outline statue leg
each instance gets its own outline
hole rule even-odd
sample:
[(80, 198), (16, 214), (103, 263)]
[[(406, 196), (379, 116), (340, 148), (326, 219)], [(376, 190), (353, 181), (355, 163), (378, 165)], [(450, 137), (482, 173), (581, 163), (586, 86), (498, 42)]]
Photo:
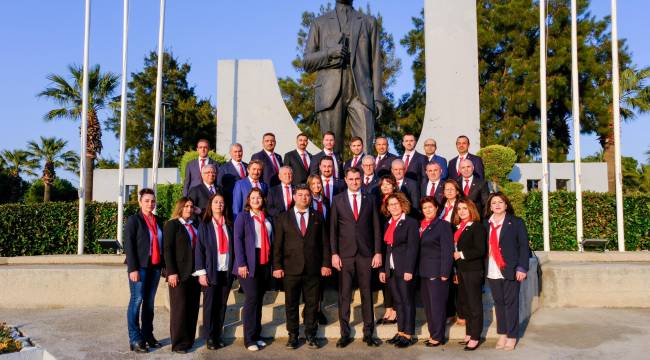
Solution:
[(351, 128), (351, 136), (358, 136), (363, 139), (364, 142), (365, 154), (373, 154), (374, 130), (374, 121), (375, 121), (373, 112), (360, 101), (358, 97), (355, 97), (348, 106), (349, 119)]
[(333, 107), (330, 108), (317, 113), (317, 118), (319, 122), (321, 131), (321, 135), (328, 131), (330, 131), (334, 133), (336, 141), (334, 151), (339, 154), (342, 153), (344, 142), (344, 137), (346, 109), (339, 96)]

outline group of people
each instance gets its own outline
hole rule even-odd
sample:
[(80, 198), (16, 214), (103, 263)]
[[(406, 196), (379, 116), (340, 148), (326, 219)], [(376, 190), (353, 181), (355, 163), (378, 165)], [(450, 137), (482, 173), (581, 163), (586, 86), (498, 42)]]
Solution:
[[(469, 152), (470, 140), (460, 135), (455, 143), (459, 155), (449, 161), (436, 154), (436, 141), (428, 138), (424, 143), (425, 155), (415, 150), (416, 138), (411, 133), (403, 136), (404, 155), (389, 154), (387, 137), (375, 138), (376, 155), (364, 154), (363, 138), (353, 137), (349, 144), (351, 157), (345, 162), (335, 150), (335, 134), (326, 131), (322, 140), (324, 150), (314, 155), (307, 152), (308, 135), (298, 134), (295, 149), (281, 156), (275, 152), (275, 134), (264, 133), (261, 151), (252, 155), (250, 163), (242, 162), (243, 150), (240, 144), (230, 146), (230, 159), (220, 166), (208, 157), (209, 141), (201, 140), (197, 143), (198, 158), (186, 164), (183, 197), (177, 201), (170, 221), (165, 221), (154, 214), (156, 199), (152, 189), (142, 189), (139, 194), (140, 211), (128, 219), (124, 243), (131, 295), (127, 316), (131, 350), (141, 352), (160, 345), (153, 335), (154, 297), (162, 273), (169, 285), (171, 346), (173, 352), (184, 353), (194, 345), (200, 298), (203, 292), (203, 331), (208, 350), (223, 347), (222, 335), (227, 302), (235, 278), (245, 296), (242, 318), (245, 348), (254, 352), (268, 345), (261, 336), (263, 295), (270, 287), (282, 288), (285, 293), (286, 325), (289, 335), (286, 347), (299, 348), (299, 304), (302, 296), (305, 344), (312, 349), (323, 346), (316, 336), (319, 324), (328, 323), (320, 308), (325, 284), (337, 284), (340, 336), (335, 346), (343, 348), (351, 343), (350, 309), (355, 284), (360, 289), (364, 344), (375, 348), (382, 342), (373, 336), (375, 325), (397, 323), (397, 333), (387, 342), (403, 349), (415, 343), (416, 290), (419, 286), (429, 333), (424, 345), (432, 348), (444, 344), (446, 325), (453, 320), (465, 325), (464, 349), (470, 351), (479, 347), (483, 325), (483, 289), (486, 277), (494, 300), (498, 335), (497, 349), (514, 350), (518, 338), (519, 288), (527, 273), (530, 253), (526, 228), (504, 193), (489, 191), (481, 158)], [(378, 285), (383, 292), (385, 315), (375, 322), (372, 292)]]

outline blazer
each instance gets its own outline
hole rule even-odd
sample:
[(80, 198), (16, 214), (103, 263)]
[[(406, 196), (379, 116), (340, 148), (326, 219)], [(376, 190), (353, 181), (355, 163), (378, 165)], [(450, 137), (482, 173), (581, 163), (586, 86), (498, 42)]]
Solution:
[[(205, 210), (209, 205), (209, 199), (211, 195), (208, 188), (202, 182), (200, 184), (191, 188), (187, 196), (191, 199), (195, 207), (201, 208), (201, 216), (205, 211)], [(215, 191), (222, 192), (220, 187), (218, 185), (214, 184)]]
[[(386, 153), (384, 156), (378, 163), (376, 162), (375, 172), (378, 177), (380, 177), (387, 174), (391, 174), (391, 168), (392, 162), (393, 160), (398, 158), (397, 156), (391, 153)], [(378, 156), (379, 155), (374, 156), (377, 158)]]
[[(262, 171), (262, 178), (264, 182), (270, 186), (274, 186), (280, 183), (280, 181), (278, 177), (278, 173), (275, 169), (275, 167), (271, 159), (267, 154), (265, 150), (261, 150), (261, 151), (252, 155), (251, 160), (260, 160), (264, 163), (264, 167)], [(283, 166), (282, 158), (279, 154), (275, 153), (274, 154), (277, 163), (278, 169)]]
[[(358, 161), (355, 167), (361, 171), (361, 172), (363, 176), (362, 164), (362, 160), (365, 155), (365, 153), (359, 154)], [(343, 171), (347, 170), (348, 168), (352, 167), (352, 165), (354, 157), (353, 157), (343, 163)], [(343, 176), (344, 175), (340, 176), (343, 177)]]
[(432, 157), (424, 156), (427, 158), (427, 162), (425, 164), (425, 170), (424, 175), (426, 179), (426, 164), (431, 163), (429, 162), (433, 161), (437, 162), (440, 165), (441, 169), (441, 178), (443, 181), (447, 179), (448, 175), (447, 162), (446, 158), (443, 157), (438, 155), (433, 155)]
[[(516, 271), (528, 272), (529, 268), (529, 263), (530, 251), (527, 230), (524, 221), (520, 218), (510, 214), (506, 214), (499, 236), (499, 246), (503, 258), (506, 264), (505, 268), (501, 270), (502, 275), (509, 280), (515, 280), (515, 275)], [(490, 227), (487, 218), (484, 222), (488, 236)]]
[[(249, 276), (254, 277), (257, 263), (256, 260), (256, 244), (255, 221), (249, 213), (242, 213), (242, 216), (238, 216), (234, 224), (234, 252), (235, 258), (232, 272), (236, 277), (238, 274), (238, 268), (244, 266), (248, 266)], [(270, 254), (269, 265), (273, 264), (272, 260), (273, 252), (270, 248)], [(273, 234), (272, 231), (269, 235), (271, 246), (273, 242)]]
[[(232, 198), (233, 196), (232, 206), (233, 216), (235, 217), (243, 210), (247, 196), (253, 188), (252, 184), (247, 177), (236, 182), (233, 191)], [(260, 180), (260, 187), (264, 195), (266, 195), (268, 190), (268, 185)]]
[[(326, 155), (325, 150), (313, 155), (310, 167), (310, 174), (320, 174), (319, 167), (319, 163), (321, 159)], [(334, 174), (339, 176), (336, 178), (342, 178), (344, 177), (343, 173), (343, 169), (341, 161), (341, 157), (339, 153), (334, 152), (335, 160), (335, 166), (338, 172), (338, 175), (335, 171)]]
[[(325, 221), (327, 225), (327, 229), (328, 235), (329, 233), (329, 221), (331, 213), (331, 208), (329, 200), (323, 196), (322, 198), (323, 200), (323, 205), (325, 214), (324, 215), (324, 221)], [(317, 204), (313, 199), (313, 194), (312, 196), (312, 208), (318, 213)], [(328, 243), (329, 241), (329, 235), (328, 236)]]
[[(199, 240), (195, 249), (194, 258), (195, 256), (195, 271), (204, 269), (208, 278), (208, 282), (214, 285), (218, 285), (218, 266), (217, 235), (211, 220), (203, 222), (199, 225)], [(227, 233), (229, 241), (228, 247), (230, 260), (227, 273), (230, 281), (233, 270), (233, 265), (235, 261), (235, 256), (234, 235), (232, 226), (227, 225)]]
[(368, 185), (365, 185), (365, 175), (362, 174), (362, 180), (361, 191), (369, 195), (373, 195), (378, 191), (379, 177), (376, 175), (374, 175), (372, 180), (370, 181)]
[[(139, 210), (136, 214), (129, 216), (125, 228), (124, 249), (126, 256), (126, 263), (128, 272), (136, 271), (142, 268), (148, 268), (151, 249), (151, 238), (150, 233), (142, 213)], [(160, 266), (164, 267), (164, 257), (163, 252), (164, 240), (163, 242), (164, 234), (162, 230), (164, 226), (164, 222), (161, 217), (155, 216), (157, 226), (159, 227), (161, 235), (158, 240), (161, 260)]]
[[(444, 195), (444, 181), (442, 178), (438, 181), (438, 185), (434, 192), (434, 197), (440, 205), (444, 204), (445, 200)], [(428, 191), (427, 193), (427, 188), (430, 182), (426, 177), (420, 185), (420, 199), (429, 195)]]
[[(203, 182), (200, 170), (200, 164), (198, 158), (187, 163), (185, 169), (185, 177), (183, 185), (183, 196), (187, 196), (191, 188)], [(218, 163), (214, 160), (208, 157), (207, 164), (212, 164), (218, 167)]]
[[(232, 200), (232, 192), (234, 188), (235, 183), (242, 178), (240, 174), (240, 170), (234, 166), (230, 160), (220, 166), (216, 183), (220, 186), (224, 193), (225, 198)], [(241, 162), (244, 170), (244, 174), (248, 176), (247, 168), (248, 164), (244, 162)], [(232, 202), (227, 200), (227, 203), (229, 204)]]
[[(409, 273), (415, 275), (417, 270), (416, 266), (419, 252), (419, 224), (417, 220), (407, 215), (404, 219), (398, 222), (395, 229), (393, 237), (393, 246), (386, 246), (386, 249), (383, 272), (390, 273), (390, 257), (393, 256), (394, 272), (397, 276), (403, 276), (404, 273)], [(384, 235), (389, 225), (388, 221), (384, 228)]]
[[(486, 204), (489, 197), (489, 193), (488, 186), (486, 181), (475, 176), (474, 176), (470, 184), (470, 188), (469, 193), (466, 197), (467, 198), (475, 203), (481, 217), (482, 218), (484, 213)], [(462, 176), (458, 181), (462, 191), (464, 191), (464, 187), (465, 185)]]
[[(484, 172), (484, 165), (482, 161), (482, 158), (474, 154), (468, 153), (466, 158), (472, 161), (474, 168), (474, 175), (482, 179), (485, 179)], [(457, 166), (457, 162), (460, 156), (456, 156), (449, 161), (448, 168), (448, 176), (452, 179), (457, 180), (462, 176), (458, 174)]]
[(419, 187), (417, 186), (415, 181), (408, 178), (404, 178), (401, 186), (399, 190), (400, 191), (405, 194), (408, 199), (411, 203), (411, 209), (416, 211), (419, 209), (420, 191)]
[(456, 245), (457, 251), (462, 252), (464, 259), (459, 259), (455, 262), (459, 271), (483, 271), (485, 268), (485, 262), (487, 251), (487, 233), (484, 226), (478, 222), (475, 222), (470, 225), (465, 227)]
[(382, 236), (379, 219), (379, 215), (373, 197), (360, 192), (361, 196), (361, 203), (358, 220), (355, 220), (352, 208), (348, 199), (347, 190), (335, 196), (331, 207), (330, 218), (330, 241), (332, 254), (337, 254), (343, 258), (351, 258), (356, 256), (357, 254), (364, 257), (371, 257), (382, 252)]
[[(284, 184), (282, 184), (271, 187), (268, 192), (266, 204), (267, 213), (268, 213), (270, 217), (274, 218), (281, 213), (287, 211), (286, 203), (284, 199)], [(293, 195), (290, 195), (290, 200), (292, 204), (293, 202), (291, 199)]]
[(320, 267), (331, 267), (331, 259), (330, 246), (325, 222), (318, 212), (312, 209), (308, 209), (309, 215), (306, 233), (303, 237), (293, 209), (279, 215), (274, 222), (273, 261), (274, 270), (283, 269), (286, 275), (304, 275), (320, 276)]
[[(428, 161), (426, 157), (422, 154), (416, 151), (414, 151), (411, 158), (409, 159), (409, 163), (405, 173), (405, 177), (414, 180), (416, 184), (420, 184), (423, 178), (426, 178), (425, 171), (425, 166)], [(401, 160), (404, 157), (400, 157)]]
[(419, 275), (426, 278), (441, 277), (450, 277), (452, 268), (454, 261), (453, 257), (454, 247), (454, 242), (452, 230), (448, 223), (439, 219), (434, 219), (421, 234), (420, 241), (419, 266)]
[[(345, 191), (347, 188), (345, 181), (338, 179), (334, 178), (332, 175), (332, 179), (334, 179), (333, 184), (332, 192), (330, 195), (329, 202), (329, 204), (331, 207), (334, 197), (340, 193)], [(325, 194), (325, 182), (323, 182), (323, 191)]]
[[(164, 228), (164, 237), (166, 241), (164, 243), (164, 255), (167, 275), (172, 275), (177, 274), (182, 282), (190, 278), (194, 270), (194, 250), (192, 246), (190, 237), (186, 228), (177, 218), (166, 222)], [(195, 227), (196, 236), (199, 236), (198, 230)]]
[[(306, 170), (298, 150), (294, 150), (286, 153), (283, 161), (285, 166), (290, 166), (293, 171), (293, 178), (292, 182), (293, 186), (306, 183), (307, 179), (310, 174), (309, 166)], [(309, 164), (311, 164), (312, 160), (312, 155), (305, 150), (306, 157), (309, 159)]]

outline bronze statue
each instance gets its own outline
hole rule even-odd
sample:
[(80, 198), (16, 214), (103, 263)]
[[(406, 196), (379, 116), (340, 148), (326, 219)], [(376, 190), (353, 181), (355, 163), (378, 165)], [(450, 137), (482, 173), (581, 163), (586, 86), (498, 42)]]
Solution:
[(364, 139), (366, 153), (371, 153), (374, 136), (374, 120), (381, 117), (383, 108), (382, 81), (382, 70), (378, 23), (374, 17), (360, 13), (352, 7), (353, 0), (337, 0), (335, 9), (315, 19), (311, 27), (303, 60), (303, 67), (308, 73), (318, 72), (315, 86), (315, 112), (320, 124), (321, 132), (332, 131), (336, 137), (336, 151), (340, 154), (343, 149), (343, 139), (345, 132), (346, 121), (349, 117), (352, 136), (358, 136)]

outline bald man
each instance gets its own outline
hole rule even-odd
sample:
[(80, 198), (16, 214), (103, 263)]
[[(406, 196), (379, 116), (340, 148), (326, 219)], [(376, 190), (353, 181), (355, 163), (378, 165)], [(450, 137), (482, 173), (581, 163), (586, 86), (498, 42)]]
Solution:
[(475, 170), (473, 162), (469, 159), (461, 160), (460, 169), (461, 177), (458, 182), (465, 197), (473, 201), (477, 207), (482, 218), (484, 216), (485, 208), (489, 196), (489, 192), (487, 182), (475, 175)]

